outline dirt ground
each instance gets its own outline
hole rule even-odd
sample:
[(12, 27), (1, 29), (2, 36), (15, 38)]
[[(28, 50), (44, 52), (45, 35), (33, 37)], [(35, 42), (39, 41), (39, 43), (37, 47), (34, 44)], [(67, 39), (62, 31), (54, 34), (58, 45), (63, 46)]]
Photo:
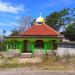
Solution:
[(33, 63), (38, 63), (42, 61), (42, 59), (38, 57), (33, 57), (35, 58), (16, 58), (18, 59), (20, 63), (24, 63), (28, 62)]
[(75, 72), (71, 71), (65, 72), (56, 71), (52, 71), (44, 70), (46, 71), (42, 70), (36, 70), (35, 68), (35, 70), (31, 68), (13, 68), (15, 69), (10, 69), (2, 70), (0, 71), (0, 75), (75, 75)]

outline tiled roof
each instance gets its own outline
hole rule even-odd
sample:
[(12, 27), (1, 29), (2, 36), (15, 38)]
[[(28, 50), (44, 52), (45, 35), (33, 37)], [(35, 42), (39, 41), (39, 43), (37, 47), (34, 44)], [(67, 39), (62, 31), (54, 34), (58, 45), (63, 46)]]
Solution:
[(52, 36), (56, 36), (61, 34), (59, 33), (47, 25), (45, 24), (35, 24), (26, 31), (20, 33), (20, 35), (24, 36), (27, 35), (31, 36), (32, 35), (33, 36), (38, 35), (42, 36), (40, 35), (48, 36), (46, 35)]

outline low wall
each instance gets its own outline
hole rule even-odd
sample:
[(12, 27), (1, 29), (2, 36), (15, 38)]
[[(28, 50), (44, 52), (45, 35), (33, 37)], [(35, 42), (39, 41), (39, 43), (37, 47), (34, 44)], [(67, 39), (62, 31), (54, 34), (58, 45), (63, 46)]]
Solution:
[[(58, 46), (57, 50), (54, 50), (56, 54), (57, 55), (61, 56), (65, 55), (69, 55), (67, 54), (71, 55), (75, 55), (75, 43), (73, 42), (68, 42), (70, 43), (66, 42), (61, 42), (63, 43), (59, 43)], [(44, 55), (44, 50), (40, 49), (35, 49), (34, 52), (35, 57), (36, 56), (40, 56)], [(47, 54), (50, 55), (51, 55), (51, 51), (53, 50), (47, 50)]]
[(62, 55), (67, 55), (67, 54), (71, 55), (75, 55), (75, 42), (63, 42), (58, 44), (58, 48), (56, 52), (57, 54), (61, 56)]

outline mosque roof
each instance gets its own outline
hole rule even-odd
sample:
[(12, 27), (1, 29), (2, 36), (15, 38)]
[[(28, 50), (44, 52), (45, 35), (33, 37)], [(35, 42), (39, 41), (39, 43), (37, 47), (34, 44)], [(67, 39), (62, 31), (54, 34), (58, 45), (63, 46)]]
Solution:
[(41, 14), (40, 17), (37, 18), (34, 24), (35, 25), (33, 25), (28, 29), (27, 30), (20, 33), (20, 35), (25, 36), (27, 35), (32, 36), (37, 36), (35, 35), (43, 36), (41, 35), (45, 36), (49, 36), (47, 35), (52, 36), (57, 36), (61, 34), (46, 24), (45, 25), (45, 20), (42, 16), (41, 18)]
[(44, 35), (42, 36), (49, 36), (47, 35), (52, 36), (56, 36), (60, 35), (60, 33), (56, 31), (52, 28), (45, 24), (41, 24), (37, 25), (39, 24), (34, 24), (34, 25), (30, 27), (27, 31), (21, 32), (20, 35), (25, 36), (25, 35), (34, 36), (38, 35), (40, 36)]

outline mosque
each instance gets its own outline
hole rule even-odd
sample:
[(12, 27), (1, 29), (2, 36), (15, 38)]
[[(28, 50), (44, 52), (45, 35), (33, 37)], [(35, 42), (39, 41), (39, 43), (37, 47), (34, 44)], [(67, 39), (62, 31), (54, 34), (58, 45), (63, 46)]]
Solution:
[(15, 49), (21, 53), (31, 53), (32, 56), (34, 56), (34, 54), (38, 54), (42, 53), (44, 55), (48, 53), (50, 52), (48, 51), (56, 50), (57, 48), (57, 44), (60, 40), (61, 42), (62, 37), (61, 39), (61, 34), (55, 30), (53, 29), (45, 23), (45, 19), (44, 18), (40, 16), (41, 17), (38, 17), (33, 25), (28, 29), (26, 31), (20, 32), (19, 36), (10, 36), (6, 37), (6, 41), (7, 45), (6, 43), (7, 47), (7, 51), (14, 50), (15, 50)]

